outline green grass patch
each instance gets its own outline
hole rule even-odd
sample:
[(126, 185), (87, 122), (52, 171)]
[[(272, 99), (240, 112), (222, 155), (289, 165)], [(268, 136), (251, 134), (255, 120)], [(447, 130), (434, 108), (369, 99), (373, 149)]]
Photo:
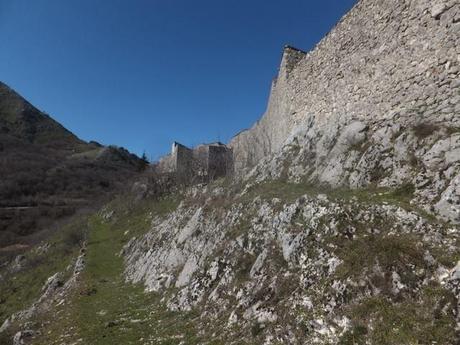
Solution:
[(368, 204), (380, 204), (385, 203), (397, 205), (406, 208), (410, 208), (410, 200), (414, 197), (415, 187), (411, 184), (404, 184), (396, 188), (380, 188), (369, 186), (368, 188), (356, 189), (343, 188), (331, 189), (326, 190), (326, 192), (332, 199), (349, 200), (354, 199), (361, 203)]
[[(384, 272), (391, 272), (395, 270), (399, 272), (411, 271), (407, 268), (412, 265), (418, 268), (426, 266), (424, 255), (425, 249), (421, 240), (417, 236), (412, 234), (392, 235), (381, 234), (375, 235), (373, 234), (344, 242), (337, 251), (338, 256), (344, 261), (337, 269), (336, 274), (340, 279), (345, 279), (349, 277), (360, 277), (367, 269), (370, 273), (377, 263)], [(402, 277), (410, 280), (411, 277)]]
[[(123, 209), (121, 199), (115, 202), (110, 206), (119, 209), (111, 221), (104, 220), (101, 215), (93, 216), (89, 224), (90, 229), (87, 247), (86, 266), (80, 278), (79, 288), (72, 294), (71, 303), (56, 312), (59, 318), (47, 316), (49, 321), (42, 336), (37, 340), (36, 344), (58, 344), (64, 341), (70, 343), (82, 338), (84, 344), (100, 345), (117, 343), (122, 344), (178, 344), (181, 340), (188, 344), (201, 344), (204, 340), (197, 333), (197, 315), (193, 313), (179, 313), (169, 311), (160, 300), (160, 296), (154, 293), (146, 293), (143, 286), (126, 283), (123, 278), (123, 258), (118, 255), (124, 244), (134, 235), (139, 235), (149, 229), (151, 216), (163, 215), (178, 206), (176, 200), (165, 199), (158, 201), (143, 201), (139, 207), (131, 208), (128, 202)], [(213, 345), (220, 342), (208, 342)]]
[(307, 194), (314, 195), (327, 192), (327, 188), (306, 183), (297, 183), (287, 182), (284, 180), (271, 180), (256, 184), (248, 189), (247, 193), (242, 198), (241, 202), (249, 202), (258, 196), (265, 200), (271, 200), (275, 198), (279, 199), (284, 203), (288, 203), (294, 201), (303, 195)]
[(151, 223), (154, 217), (164, 217), (172, 212), (176, 210), (181, 200), (180, 196), (172, 195), (159, 199), (149, 198), (137, 201), (132, 197), (128, 196), (117, 198), (105, 207), (103, 213), (107, 214), (111, 213), (114, 215), (107, 220), (115, 227), (123, 230), (123, 233), (128, 230), (127, 234), (122, 236), (125, 240), (145, 233), (150, 229)]
[(353, 323), (353, 328), (343, 336), (339, 344), (344, 345), (364, 344), (371, 343), (375, 345), (412, 344), (457, 344), (455, 329), (456, 324), (453, 310), (456, 306), (454, 296), (438, 285), (426, 286), (421, 292), (419, 299), (407, 299), (400, 303), (394, 303), (382, 297), (370, 297), (351, 307), (348, 314)]
[(263, 199), (270, 200), (277, 198), (286, 203), (292, 202), (304, 195), (316, 196), (319, 194), (325, 194), (332, 200), (355, 200), (364, 204), (380, 204), (385, 203), (400, 206), (406, 209), (415, 210), (417, 209), (409, 203), (414, 197), (415, 188), (413, 184), (408, 183), (395, 188), (379, 188), (371, 186), (359, 189), (343, 188), (332, 188), (326, 185), (315, 184), (304, 182), (299, 183), (287, 182), (283, 180), (270, 180), (255, 185), (248, 189), (248, 192), (242, 197), (243, 201), (252, 201), (257, 195)]
[(49, 240), (49, 249), (44, 252), (31, 251), (25, 254), (25, 258), (23, 262), (23, 267), (20, 271), (13, 273), (3, 272), (3, 278), (0, 282), (0, 322), (2, 322), (14, 313), (29, 307), (33, 302), (39, 298), (42, 292), (42, 288), (48, 278), (57, 272), (64, 271), (78, 253), (80, 246), (78, 242), (81, 238), (80, 234), (86, 229), (86, 222), (84, 218), (69, 224)]
[(434, 216), (411, 202), (414, 197), (415, 187), (412, 183), (406, 183), (394, 188), (369, 186), (365, 188), (354, 189), (342, 187), (338, 188), (332, 188), (326, 185), (316, 184), (308, 182), (293, 183), (280, 179), (266, 181), (254, 185), (249, 188), (246, 194), (237, 200), (246, 204), (251, 202), (258, 196), (265, 200), (272, 200), (275, 198), (281, 199), (280, 207), (284, 204), (293, 202), (301, 196), (306, 195), (314, 197), (320, 194), (325, 194), (331, 201), (355, 201), (363, 205), (384, 204), (392, 205), (400, 207), (407, 211), (414, 212), (429, 222), (445, 225), (443, 221), (438, 219)]

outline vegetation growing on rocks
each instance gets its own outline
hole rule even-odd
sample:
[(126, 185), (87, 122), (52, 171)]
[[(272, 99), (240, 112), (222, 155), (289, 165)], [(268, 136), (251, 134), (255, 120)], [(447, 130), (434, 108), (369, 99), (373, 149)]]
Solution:
[[(143, 176), (131, 189), (89, 216), (85, 216), (23, 257), (9, 258), (0, 270), (0, 316), (6, 319), (2, 341), (10, 341), (12, 336), (37, 344), (176, 344), (339, 344), (344, 345), (459, 344), (460, 252), (460, 154), (457, 39), (459, 5), (453, 0), (444, 0), (434, 5), (430, 0), (391, 2), (362, 0), (315, 50), (308, 54), (286, 47), (278, 77), (274, 83), (267, 113), (254, 127), (237, 135), (231, 142), (235, 154), (236, 176), (193, 186), (171, 176)], [(63, 166), (44, 160), (57, 184), (74, 198), (79, 193), (72, 177), (61, 187), (61, 178), (76, 169), (84, 177), (87, 164), (97, 171), (101, 166), (94, 163), (100, 149), (95, 143), (82, 149), (70, 133), (59, 131), (74, 151)], [(102, 167), (113, 167), (110, 162), (132, 165), (129, 157), (109, 150), (102, 157)], [(19, 134), (34, 142), (27, 128), (17, 127), (0, 148), (12, 147)], [(0, 110), (9, 126), (14, 122), (13, 110), (0, 102)], [(106, 183), (98, 177), (86, 185), (106, 189)], [(34, 199), (40, 192), (32, 189), (33, 195), (18, 194), (21, 201)], [(45, 134), (45, 141), (55, 145), (56, 136)], [(20, 180), (35, 185), (35, 180), (19, 175)], [(15, 197), (17, 189), (7, 187), (8, 196)], [(114, 180), (132, 174), (132, 166)]]
[[(426, 218), (408, 203), (410, 186), (399, 189), (362, 190), (330, 189), (282, 180), (270, 180), (245, 186), (238, 182), (219, 180), (209, 185), (191, 187), (174, 196), (139, 198), (135, 193), (118, 198), (103, 208), (85, 223), (85, 268), (77, 279), (78, 283), (52, 302), (52, 307), (41, 311), (28, 321), (38, 331), (32, 338), (35, 344), (83, 343), (108, 344), (116, 339), (127, 344), (174, 344), (181, 341), (187, 344), (257, 344), (263, 342), (331, 342), (341, 344), (359, 344), (370, 339), (374, 345), (440, 339), (447, 343), (455, 341), (455, 292), (449, 288), (449, 274), (440, 274), (455, 266), (459, 256), (456, 234), (449, 226)], [(65, 251), (69, 260), (77, 255), (81, 241), (61, 241), (75, 249)], [(65, 266), (55, 267), (40, 263), (51, 274)], [(169, 267), (163, 259), (176, 256)], [(26, 306), (18, 305), (8, 311), (17, 311)]]

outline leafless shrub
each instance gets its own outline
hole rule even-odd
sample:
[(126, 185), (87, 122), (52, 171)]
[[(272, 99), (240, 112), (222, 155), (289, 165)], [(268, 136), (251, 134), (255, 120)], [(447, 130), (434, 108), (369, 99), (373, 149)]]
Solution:
[(441, 128), (437, 125), (432, 123), (424, 122), (422, 122), (417, 124), (412, 127), (412, 130), (414, 134), (418, 139), (422, 139), (426, 138), (430, 136), (435, 132), (439, 130)]
[(63, 242), (66, 247), (71, 250), (71, 249), (76, 248), (83, 248), (86, 237), (86, 230), (84, 227), (78, 226), (72, 226), (65, 232)]

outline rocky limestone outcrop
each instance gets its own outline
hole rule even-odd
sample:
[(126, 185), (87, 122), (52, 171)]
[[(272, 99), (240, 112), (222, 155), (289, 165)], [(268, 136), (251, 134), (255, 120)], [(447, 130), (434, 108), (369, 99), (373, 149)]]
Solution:
[(238, 179), (224, 188), (216, 184), (191, 190), (177, 210), (163, 218), (155, 217), (148, 233), (130, 241), (123, 249), (126, 281), (145, 284), (146, 290), (159, 293), (170, 311), (195, 311), (202, 322), (200, 332), (231, 344), (243, 343), (242, 337), (258, 344), (361, 344), (458, 343), (459, 318), (458, 227), (460, 220), (460, 93), (459, 70), (460, 6), (457, 1), (404, 0), (396, 2), (361, 0), (318, 45), (313, 51), (306, 53), (291, 47), (285, 47), (278, 76), (273, 82), (266, 114), (250, 129), (239, 133), (231, 142)]
[[(294, 175), (307, 174), (311, 180), (335, 186), (343, 185), (354, 187), (372, 184), (389, 185), (412, 183), (416, 186), (430, 185), (426, 192), (419, 191), (420, 199), (435, 205), (433, 211), (455, 222), (459, 221), (458, 195), (460, 112), (459, 48), (460, 44), (460, 4), (450, 0), (428, 1), (424, 0), (391, 2), (367, 0), (361, 0), (318, 45), (313, 51), (306, 53), (287, 47), (284, 51), (278, 76), (273, 83), (266, 113), (252, 128), (237, 135), (230, 143), (235, 155), (235, 169), (242, 176), (264, 157), (267, 162), (263, 169), (272, 164), (272, 155), (283, 156), (287, 145), (295, 144), (301, 152), (293, 169), (302, 169)], [(266, 174), (281, 174), (279, 169)]]
[[(65, 303), (68, 295), (78, 284), (78, 278), (81, 272), (84, 270), (86, 253), (83, 247), (74, 262), (74, 263), (68, 266), (65, 271), (56, 273), (49, 277), (43, 285), (40, 297), (27, 308), (15, 313), (4, 321), (0, 328), (0, 334), (4, 332), (8, 331), (12, 328), (22, 328), (23, 330), (16, 332), (13, 338), (13, 345), (19, 345), (29, 343), (25, 340), (34, 336), (36, 332), (30, 328), (33, 324), (32, 319), (39, 317), (43, 313), (51, 310), (57, 305)], [(17, 260), (14, 260), (12, 267), (14, 268)], [(41, 250), (46, 244), (35, 250)]]
[(381, 187), (396, 188), (401, 185), (407, 187), (407, 194), (412, 196), (412, 201), (429, 212), (437, 215), (443, 219), (458, 224), (460, 220), (460, 191), (459, 187), (460, 169), (460, 130), (444, 124), (435, 124), (428, 122), (408, 122), (404, 124), (387, 120), (377, 120), (369, 123), (355, 121), (342, 128), (336, 128), (326, 133), (317, 130), (313, 122), (304, 130), (294, 133), (288, 140), (282, 150), (262, 160), (244, 179), (264, 180), (268, 178), (286, 178), (293, 181), (307, 181), (312, 184), (317, 183), (334, 187), (346, 186), (353, 188), (363, 188), (370, 185)]
[[(280, 184), (272, 180), (248, 182), (238, 190), (215, 187), (198, 188), (171, 214), (153, 219), (150, 231), (145, 235), (131, 240), (123, 249), (126, 267), (125, 276), (129, 282), (145, 284), (146, 290), (160, 293), (169, 309), (175, 311), (195, 311), (201, 319), (202, 329), (198, 332), (211, 332), (205, 325), (212, 325), (219, 330), (213, 339), (226, 339), (227, 343), (238, 343), (238, 334), (245, 334), (257, 343), (272, 344), (337, 344), (349, 337), (363, 337), (355, 330), (364, 327), (370, 343), (379, 337), (378, 332), (396, 320), (383, 319), (387, 312), (410, 319), (409, 315), (415, 307), (418, 313), (426, 313), (427, 320), (420, 318), (406, 322), (414, 327), (426, 327), (432, 334), (430, 339), (456, 341), (455, 329), (458, 318), (456, 297), (457, 287), (455, 271), (458, 235), (457, 227), (433, 223), (416, 209), (410, 210), (389, 202), (377, 202), (386, 194), (375, 195), (375, 200), (363, 200), (359, 194), (325, 195), (302, 190), (302, 185)], [(366, 322), (360, 309), (378, 302), (378, 308), (369, 307)], [(439, 339), (439, 328), (446, 334)], [(195, 198), (205, 195), (206, 199), (199, 201)], [(410, 331), (407, 339), (416, 339)], [(442, 310), (440, 316), (435, 316), (436, 310)]]
[[(278, 76), (273, 83), (267, 112), (251, 129), (240, 133), (231, 142), (238, 179), (219, 181), (174, 192), (174, 197), (183, 199), (177, 209), (165, 214), (147, 213), (148, 229), (129, 240), (119, 254), (124, 260), (124, 277), (127, 282), (142, 284), (147, 292), (159, 296), (158, 303), (177, 316), (192, 315), (197, 334), (209, 336), (209, 343), (242, 344), (458, 344), (460, 340), (460, 232), (460, 160), (459, 3), (452, 0), (402, 0), (397, 2), (361, 0), (314, 50), (308, 53), (286, 46)], [(135, 185), (133, 203), (127, 211), (108, 205), (100, 218), (108, 227), (114, 219), (127, 218), (125, 236), (130, 236), (132, 209), (146, 197), (158, 198), (165, 193), (150, 193), (148, 183)], [(59, 289), (59, 276), (52, 276), (45, 287), (44, 297)], [(75, 277), (84, 266), (84, 256), (75, 263)], [(28, 335), (29, 327), (16, 335), (19, 342)], [(106, 329), (117, 326), (119, 320), (108, 322)], [(145, 305), (153, 309), (159, 305)]]

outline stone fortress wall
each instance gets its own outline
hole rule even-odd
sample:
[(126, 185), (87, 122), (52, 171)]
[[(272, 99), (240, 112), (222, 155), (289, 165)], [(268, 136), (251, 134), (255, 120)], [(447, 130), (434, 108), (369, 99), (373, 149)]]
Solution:
[(198, 177), (202, 179), (212, 179), (233, 174), (233, 157), (232, 150), (225, 145), (219, 142), (208, 144), (202, 144), (192, 149), (174, 141), (172, 147), (171, 154), (161, 158), (157, 166), (157, 171), (163, 173), (176, 173), (178, 176), (191, 178)]
[(290, 47), (285, 48), (277, 78), (273, 81), (267, 109), (262, 118), (250, 129), (242, 132), (232, 139), (229, 146), (233, 148), (236, 172), (243, 171), (271, 153), (278, 151), (292, 134), (312, 124), (319, 130), (332, 125), (340, 127), (355, 120), (367, 123), (384, 118), (411, 117), (426, 117), (437, 123), (448, 121), (460, 122), (459, 113), (458, 91), (460, 40), (460, 6), (457, 0), (361, 0), (344, 16), (336, 26), (311, 52), (305, 53)]
[[(371, 186), (382, 188), (407, 185), (414, 191), (412, 200), (429, 212), (436, 213), (447, 219), (460, 224), (460, 3), (456, 0), (360, 0), (313, 50), (307, 53), (289, 46), (284, 49), (278, 75), (273, 81), (266, 112), (251, 129), (240, 132), (227, 144), (233, 153), (232, 171), (237, 175), (258, 180), (286, 177), (290, 180), (355, 188)], [(180, 158), (181, 166), (172, 157), (168, 165), (195, 171), (184, 158)], [(184, 157), (200, 157), (198, 149), (191, 153), (184, 149)], [(192, 159), (195, 163), (204, 161)]]

